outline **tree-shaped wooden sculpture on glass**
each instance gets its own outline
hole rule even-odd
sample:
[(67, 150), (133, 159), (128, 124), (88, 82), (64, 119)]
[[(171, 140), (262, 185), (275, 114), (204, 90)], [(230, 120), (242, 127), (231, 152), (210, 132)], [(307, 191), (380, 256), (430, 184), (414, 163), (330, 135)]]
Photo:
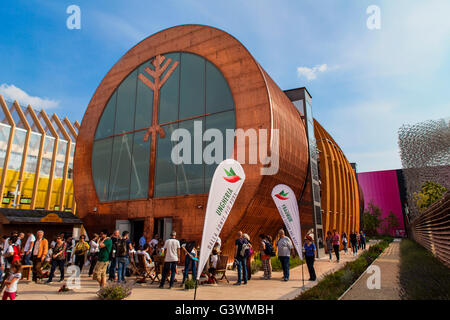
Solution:
[[(144, 70), (155, 80), (153, 81), (149, 80), (143, 73), (138, 74), (138, 78), (153, 91), (152, 125), (148, 129), (144, 137), (144, 141), (148, 141), (150, 134), (152, 138), (151, 143), (150, 165), (149, 186), (149, 196), (152, 197), (154, 190), (154, 175), (156, 159), (156, 151), (157, 134), (158, 132), (161, 138), (165, 138), (165, 133), (163, 129), (159, 124), (158, 120), (159, 108), (159, 92), (163, 85), (169, 78), (178, 65), (179, 61), (175, 61), (171, 66), (172, 60), (170, 57), (164, 64), (165, 56), (159, 55), (153, 59), (152, 64), (156, 70), (146, 67)], [(163, 77), (161, 78), (164, 72), (170, 65), (170, 67)]]

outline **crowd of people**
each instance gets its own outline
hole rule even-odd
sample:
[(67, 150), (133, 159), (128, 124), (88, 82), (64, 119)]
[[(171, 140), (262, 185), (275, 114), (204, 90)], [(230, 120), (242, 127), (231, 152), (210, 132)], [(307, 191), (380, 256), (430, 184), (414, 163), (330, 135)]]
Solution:
[[(109, 281), (126, 282), (126, 276), (132, 273), (129, 263), (136, 265), (139, 261), (139, 255), (143, 256), (147, 268), (154, 269), (154, 256), (164, 256), (164, 264), (160, 285), (162, 288), (169, 273), (170, 273), (169, 288), (173, 286), (178, 265), (180, 261), (180, 248), (186, 254), (182, 285), (188, 277), (190, 269), (194, 278), (196, 271), (197, 251), (196, 242), (176, 241), (176, 232), (172, 233), (171, 238), (164, 242), (156, 233), (149, 243), (143, 234), (137, 245), (129, 239), (129, 232), (116, 230), (111, 234), (104, 230), (98, 234), (93, 234), (90, 241), (86, 241), (86, 235), (81, 235), (77, 241), (71, 236), (61, 233), (49, 242), (42, 229), (33, 234), (30, 230), (26, 234), (26, 242), (22, 242), (25, 238), (25, 233), (13, 232), (8, 236), (3, 236), (0, 245), (0, 271), (1, 291), (5, 290), (3, 298), (14, 300), (17, 292), (17, 283), (21, 276), (22, 265), (32, 266), (32, 282), (49, 284), (53, 282), (56, 270), (59, 270), (59, 282), (64, 281), (66, 268), (70, 265), (77, 266), (80, 275), (84, 267), (89, 266), (88, 275), (98, 282), (101, 288)], [(211, 264), (208, 274), (214, 279), (213, 271), (217, 262)], [(212, 256), (217, 256), (220, 251), (220, 238)]]
[(329, 255), (329, 261), (332, 262), (332, 255), (334, 251), (336, 258), (336, 262), (340, 262), (340, 245), (342, 241), (342, 243), (344, 254), (348, 254), (348, 249), (351, 244), (352, 254), (357, 255), (358, 250), (362, 249), (362, 250), (366, 249), (366, 234), (362, 231), (359, 232), (351, 231), (349, 236), (349, 238), (345, 232), (340, 236), (335, 229), (332, 234), (331, 230), (327, 232), (327, 236), (325, 240), (326, 245), (326, 249)]
[[(167, 278), (169, 283), (169, 289), (173, 287), (181, 255), (184, 254), (184, 267), (181, 286), (187, 281), (191, 271), (192, 279), (196, 278), (199, 249), (195, 241), (177, 240), (175, 231), (171, 233), (170, 238), (164, 241), (156, 234), (149, 242), (144, 234), (137, 243), (131, 242), (129, 232), (116, 230), (112, 234), (105, 230), (97, 234), (93, 234), (89, 242), (86, 235), (80, 235), (77, 241), (70, 235), (62, 233), (57, 236), (49, 243), (43, 230), (38, 230), (35, 235), (30, 231), (26, 231), (26, 242), (24, 232), (12, 232), (10, 236), (3, 236), (0, 245), (1, 254), (0, 267), (1, 292), (4, 288), (3, 299), (15, 299), (17, 292), (17, 284), (21, 277), (22, 265), (32, 266), (32, 280), (37, 283), (52, 283), (57, 269), (59, 270), (59, 282), (64, 281), (65, 268), (70, 265), (76, 266), (80, 272), (89, 265), (88, 275), (99, 283), (100, 288), (104, 287), (108, 281), (126, 282), (126, 277), (132, 273), (130, 266), (139, 263), (139, 255), (149, 270), (155, 270), (155, 257), (160, 256), (163, 262), (162, 272), (159, 287), (163, 289)], [(290, 238), (286, 236), (282, 228), (278, 233), (277, 250), (273, 247), (273, 238), (269, 235), (259, 235), (258, 247), (264, 273), (261, 279), (269, 281), (272, 277), (272, 257), (278, 256), (283, 272), (282, 281), (288, 281), (290, 274), (289, 266), (291, 257), (295, 256), (294, 246)], [(235, 242), (233, 267), (237, 269), (237, 281), (234, 285), (245, 285), (251, 278), (251, 261), (255, 254), (249, 235), (239, 230)], [(341, 241), (346, 255), (347, 245), (351, 244), (353, 254), (357, 254), (357, 249), (365, 249), (366, 241), (364, 232), (351, 232), (348, 240), (346, 233), (341, 236), (333, 229), (333, 234), (329, 231), (326, 238), (326, 246), (331, 262), (333, 250), (339, 263)], [(202, 273), (208, 278), (202, 283), (217, 284), (217, 269), (221, 253), (221, 239), (218, 237)], [(304, 240), (303, 250), (311, 281), (316, 281), (314, 262), (317, 250), (311, 235), (307, 235)]]

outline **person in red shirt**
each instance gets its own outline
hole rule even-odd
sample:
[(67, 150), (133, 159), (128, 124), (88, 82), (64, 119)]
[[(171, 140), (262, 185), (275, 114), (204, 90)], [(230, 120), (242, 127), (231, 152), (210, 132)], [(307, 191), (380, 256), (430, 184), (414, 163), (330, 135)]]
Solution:
[(21, 257), (21, 249), (19, 244), (17, 244), (17, 241), (18, 237), (16, 236), (14, 236), (9, 238), (9, 245), (12, 246), (14, 252), (12, 256), (11, 264), (14, 264), (14, 262), (19, 261), (20, 263)]

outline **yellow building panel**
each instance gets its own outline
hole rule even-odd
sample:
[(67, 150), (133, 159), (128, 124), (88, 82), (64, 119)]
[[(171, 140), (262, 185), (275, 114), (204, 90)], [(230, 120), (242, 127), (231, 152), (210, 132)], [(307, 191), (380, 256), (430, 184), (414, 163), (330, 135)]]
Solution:
[[(25, 172), (23, 176), (22, 191), (21, 196), (17, 198), (18, 209), (30, 209), (35, 174), (31, 173)], [(14, 200), (13, 196), (9, 197), (6, 197), (8, 191), (12, 193), (15, 191), (20, 171), (8, 170), (6, 177), (5, 190), (4, 192), (5, 196), (1, 207), (6, 208), (13, 208)], [(41, 176), (39, 180), (38, 191), (36, 199), (36, 209), (44, 209), (47, 193), (47, 189), (49, 181), (49, 177)], [(53, 182), (53, 189), (52, 191), (49, 209), (52, 210), (62, 210), (60, 207), (60, 200), (62, 189), (61, 190), (62, 182), (62, 178), (55, 178)], [(71, 209), (73, 206), (73, 179), (68, 179), (66, 185), (65, 200), (63, 209)], [(0, 176), (4, 170), (0, 167)], [(21, 203), (20, 199), (22, 199), (22, 203)]]

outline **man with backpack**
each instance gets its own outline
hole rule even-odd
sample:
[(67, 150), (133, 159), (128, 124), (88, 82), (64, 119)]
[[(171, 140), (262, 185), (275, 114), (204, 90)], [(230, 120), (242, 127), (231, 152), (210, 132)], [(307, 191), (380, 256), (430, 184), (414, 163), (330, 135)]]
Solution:
[(115, 244), (115, 254), (117, 262), (118, 270), (118, 282), (125, 282), (126, 271), (129, 261), (129, 253), (132, 248), (132, 244), (129, 238), (129, 231), (123, 231), (122, 238), (117, 240)]
[(260, 241), (260, 251), (262, 264), (264, 272), (264, 276), (261, 278), (265, 280), (270, 280), (271, 278), (272, 272), (270, 262), (271, 264), (271, 257), (275, 256), (276, 255), (273, 248), (272, 244), (270, 243), (265, 235), (261, 234), (259, 235)]
[[(238, 278), (237, 282), (233, 285), (241, 285), (243, 279), (243, 284), (247, 284), (247, 269), (246, 262), (247, 258), (246, 255), (246, 251), (250, 249), (249, 243), (248, 243), (247, 239), (244, 238), (241, 230), (237, 234), (238, 237), (235, 242), (235, 264), (237, 268)], [(242, 277), (241, 274), (241, 269), (242, 271)]]
[(115, 281), (116, 271), (117, 267), (116, 250), (116, 243), (120, 238), (120, 230), (115, 230), (112, 234), (110, 238), (112, 242), (112, 248), (109, 255), (109, 262), (110, 260), (109, 269), (109, 281)]

